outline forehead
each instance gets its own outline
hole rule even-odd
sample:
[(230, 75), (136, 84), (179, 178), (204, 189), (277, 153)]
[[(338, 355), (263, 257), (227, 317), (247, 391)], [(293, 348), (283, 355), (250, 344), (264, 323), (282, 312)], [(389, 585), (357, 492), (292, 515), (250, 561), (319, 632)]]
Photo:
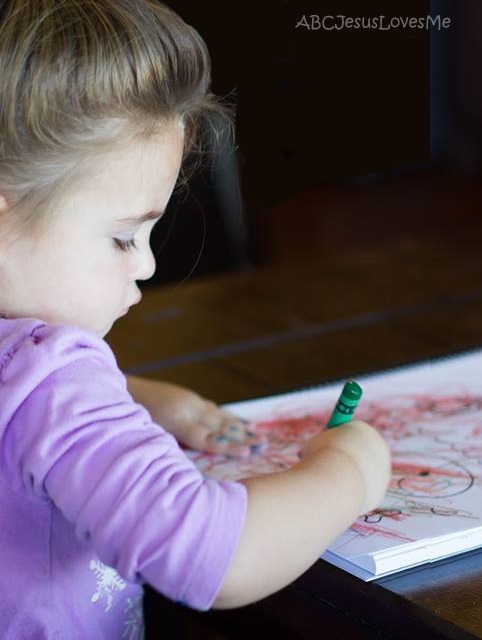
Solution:
[(119, 189), (124, 182), (130, 185), (139, 182), (142, 187), (146, 181), (167, 181), (178, 175), (183, 153), (183, 138), (181, 133), (176, 130), (170, 130), (164, 134), (153, 136), (149, 140), (132, 142), (128, 144), (123, 144), (98, 157), (92, 167), (92, 177), (91, 184), (100, 186), (109, 185), (115, 180)]
[(139, 141), (121, 145), (93, 158), (85, 169), (85, 178), (77, 186), (75, 199), (100, 204), (111, 203), (113, 208), (120, 209), (128, 216), (131, 208), (141, 208), (164, 209), (178, 176), (183, 156), (183, 133), (174, 127), (161, 134), (152, 137), (146, 141)]

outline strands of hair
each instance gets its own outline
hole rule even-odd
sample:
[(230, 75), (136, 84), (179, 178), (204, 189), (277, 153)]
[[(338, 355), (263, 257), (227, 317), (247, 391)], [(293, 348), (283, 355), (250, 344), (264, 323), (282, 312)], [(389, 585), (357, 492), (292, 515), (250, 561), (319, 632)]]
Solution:
[(184, 185), (206, 156), (215, 157), (220, 137), (228, 132), (232, 140), (232, 114), (228, 106), (210, 92), (210, 60), (205, 44), (197, 32), (166, 6), (153, 0), (0, 0), (0, 174), (0, 190), (19, 213), (14, 225), (35, 225), (62, 193), (63, 188), (78, 178), (92, 156), (136, 140), (146, 140), (163, 131), (164, 126), (174, 123), (182, 127), (185, 139), (184, 161), (178, 185)]

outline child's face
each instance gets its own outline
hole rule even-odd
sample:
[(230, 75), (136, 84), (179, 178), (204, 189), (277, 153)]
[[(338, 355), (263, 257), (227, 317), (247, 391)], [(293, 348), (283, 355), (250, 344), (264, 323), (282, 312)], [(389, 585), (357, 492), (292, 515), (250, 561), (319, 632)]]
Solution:
[[(137, 143), (111, 154), (92, 159), (88, 180), (66, 193), (56, 210), (47, 220), (40, 236), (0, 247), (0, 311), (11, 317), (35, 317), (50, 323), (78, 325), (104, 337), (118, 318), (125, 314), (130, 306), (139, 302), (141, 295), (136, 281), (147, 279), (153, 275), (155, 263), (149, 244), (149, 237), (156, 220), (138, 221), (142, 215), (154, 211), (163, 212), (169, 200), (177, 179), (182, 159), (183, 141), (181, 132), (173, 126), (165, 134), (146, 143)], [(132, 223), (120, 222), (124, 218), (137, 218)]]

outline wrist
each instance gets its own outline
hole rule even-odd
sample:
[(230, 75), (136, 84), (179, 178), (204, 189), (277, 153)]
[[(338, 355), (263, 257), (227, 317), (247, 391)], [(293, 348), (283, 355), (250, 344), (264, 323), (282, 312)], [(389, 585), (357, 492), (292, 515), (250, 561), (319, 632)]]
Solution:
[(332, 485), (333, 495), (348, 496), (353, 503), (357, 515), (363, 513), (369, 500), (367, 493), (367, 480), (361, 467), (353, 456), (341, 447), (331, 445), (321, 449), (300, 461), (293, 470), (307, 474), (318, 486), (325, 486), (325, 481), (329, 480)]

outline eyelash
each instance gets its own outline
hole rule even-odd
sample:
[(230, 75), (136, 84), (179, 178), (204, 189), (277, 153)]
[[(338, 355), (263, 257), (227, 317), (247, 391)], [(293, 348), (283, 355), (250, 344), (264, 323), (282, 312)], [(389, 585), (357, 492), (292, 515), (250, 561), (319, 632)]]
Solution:
[(127, 240), (123, 240), (116, 238), (114, 238), (114, 243), (117, 248), (124, 252), (128, 252), (132, 250), (137, 248), (137, 246), (134, 238)]

